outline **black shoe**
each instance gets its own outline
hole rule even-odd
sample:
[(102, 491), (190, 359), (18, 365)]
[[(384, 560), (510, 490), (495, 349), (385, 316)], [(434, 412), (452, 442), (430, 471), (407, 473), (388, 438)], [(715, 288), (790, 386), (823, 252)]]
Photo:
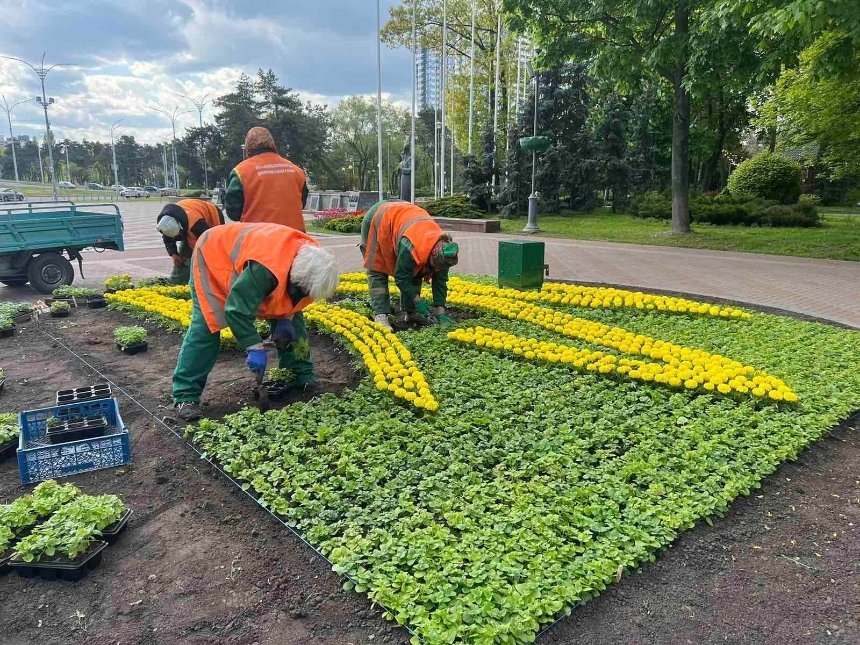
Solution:
[(198, 402), (181, 402), (174, 405), (178, 417), (184, 421), (193, 421), (199, 419), (202, 414), (201, 404)]

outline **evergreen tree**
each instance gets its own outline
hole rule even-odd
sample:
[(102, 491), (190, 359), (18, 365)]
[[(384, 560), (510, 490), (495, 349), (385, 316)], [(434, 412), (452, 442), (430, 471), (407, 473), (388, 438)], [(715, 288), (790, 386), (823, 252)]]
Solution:
[(530, 186), (530, 177), (526, 177), (530, 169), (526, 167), (525, 162), (529, 156), (519, 147), (520, 131), (515, 122), (511, 121), (508, 131), (508, 145), (505, 164), (506, 178), (499, 196), (500, 207), (499, 212), (501, 217), (509, 218), (524, 214), (527, 210), (528, 190)]
[(600, 151), (601, 178), (604, 188), (611, 192), (612, 200), (612, 211), (617, 212), (625, 207), (628, 201), (628, 187), (630, 170), (625, 158), (627, 150), (626, 133), (626, 124), (629, 117), (629, 113), (620, 97), (613, 92), (607, 98), (601, 119), (596, 128), (596, 137)]

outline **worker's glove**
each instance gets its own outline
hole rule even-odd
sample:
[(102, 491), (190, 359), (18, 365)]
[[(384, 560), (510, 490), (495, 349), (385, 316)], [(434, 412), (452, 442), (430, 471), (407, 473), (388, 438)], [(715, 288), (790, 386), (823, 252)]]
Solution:
[(252, 372), (261, 379), (264, 377), (267, 366), (267, 355), (265, 349), (250, 349), (247, 353), (246, 364), (251, 372)]
[(376, 314), (374, 317), (374, 322), (378, 323), (390, 331), (394, 331), (390, 323), (388, 314)]
[(178, 254), (174, 254), (171, 256), (173, 261), (174, 266), (178, 268), (184, 266), (185, 262), (185, 260)]
[(422, 299), (417, 299), (415, 303), (415, 310), (423, 316), (427, 317), (430, 313), (430, 309), (429, 305), (426, 300)]
[(287, 347), (296, 339), (296, 332), (291, 319), (279, 319), (274, 327), (273, 338), (273, 342), (278, 349), (282, 349)]

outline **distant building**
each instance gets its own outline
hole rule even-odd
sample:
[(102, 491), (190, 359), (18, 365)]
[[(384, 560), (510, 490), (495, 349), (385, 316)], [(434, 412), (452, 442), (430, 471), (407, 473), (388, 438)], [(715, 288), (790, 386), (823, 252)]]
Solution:
[(18, 135), (14, 138), (18, 141), (24, 143), (29, 142), (32, 138), (28, 135)]
[(439, 57), (429, 49), (423, 48), (418, 52), (417, 63), (417, 95), (419, 109), (432, 109), (438, 105), (438, 99), (440, 92), (440, 85), (441, 79)]

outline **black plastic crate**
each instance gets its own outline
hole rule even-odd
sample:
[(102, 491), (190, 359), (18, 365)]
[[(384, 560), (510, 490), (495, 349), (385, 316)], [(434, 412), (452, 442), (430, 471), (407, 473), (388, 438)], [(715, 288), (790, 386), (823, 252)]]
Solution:
[(13, 558), (9, 561), (9, 565), (19, 576), (28, 578), (39, 577), (48, 580), (57, 580), (78, 581), (101, 563), (104, 549), (109, 545), (105, 541), (95, 541), (89, 551), (76, 560), (72, 561), (62, 557), (56, 557), (41, 561), (28, 563)]
[(118, 349), (124, 353), (132, 356), (144, 352), (148, 351), (148, 341), (144, 341), (144, 342), (133, 345), (128, 346), (124, 346), (117, 344)]
[(84, 401), (98, 400), (112, 398), (112, 393), (111, 384), (105, 383), (57, 391), (56, 396), (56, 401), (57, 405), (61, 405), (77, 403)]

